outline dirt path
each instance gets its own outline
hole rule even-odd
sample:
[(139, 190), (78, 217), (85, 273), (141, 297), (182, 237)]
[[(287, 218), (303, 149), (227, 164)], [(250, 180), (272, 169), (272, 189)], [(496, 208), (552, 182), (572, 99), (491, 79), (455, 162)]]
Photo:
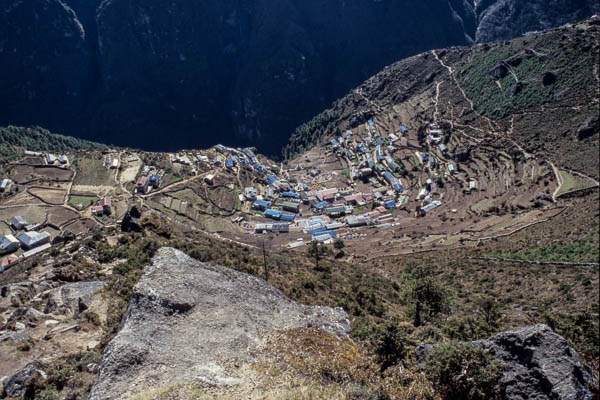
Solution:
[(140, 198), (145, 198), (158, 194), (162, 193), (173, 188), (174, 187), (187, 184), (187, 183), (191, 182), (200, 178), (204, 178), (207, 174), (201, 174), (203, 175), (198, 175), (178, 182), (170, 184), (156, 191), (146, 194), (139, 195)]
[(362, 93), (362, 88), (358, 87), (360, 88), (355, 89), (355, 93), (364, 99), (368, 104), (374, 108), (375, 108), (377, 113), (380, 114), (384, 112), (383, 108), (376, 103), (371, 100)]
[(556, 199), (557, 195), (562, 187), (563, 183), (564, 183), (562, 177), (558, 168), (551, 162), (549, 162), (551, 166), (555, 176), (557, 183), (557, 187), (554, 192), (553, 191), (552, 198), (553, 202), (556, 202)]

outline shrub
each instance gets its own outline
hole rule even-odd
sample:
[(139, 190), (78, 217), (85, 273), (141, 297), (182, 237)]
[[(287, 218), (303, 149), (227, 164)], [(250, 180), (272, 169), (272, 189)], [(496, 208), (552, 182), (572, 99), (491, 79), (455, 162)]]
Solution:
[(493, 358), (493, 356), (476, 346), (465, 343), (450, 343), (435, 347), (427, 356), (425, 368), (426, 374), (436, 389), (445, 400), (487, 400), (497, 398), (499, 381), (502, 375), (503, 364)]
[(388, 321), (376, 328), (376, 332), (375, 349), (378, 359), (382, 364), (382, 371), (404, 359), (406, 355), (405, 344), (407, 337), (397, 324)]
[(345, 245), (344, 241), (340, 238), (336, 238), (334, 242), (334, 248), (339, 249), (337, 250), (344, 248), (345, 246)]

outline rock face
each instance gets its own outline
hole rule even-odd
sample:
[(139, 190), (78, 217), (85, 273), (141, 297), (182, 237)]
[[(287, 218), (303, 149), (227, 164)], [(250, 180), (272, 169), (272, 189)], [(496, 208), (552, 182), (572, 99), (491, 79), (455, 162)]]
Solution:
[(512, 0), (482, 0), (477, 2), (476, 9), (478, 24), (475, 36), (476, 41), (481, 43), (499, 40), (507, 40), (524, 34), (528, 32), (543, 30), (562, 25), (569, 22), (584, 19), (600, 11), (600, 4), (594, 0), (532, 0), (528, 1)]
[(390, 63), (426, 50), (510, 37), (530, 30), (548, 27), (592, 14), (594, 0), (579, 1), (527, 2), (512, 0), (480, 1), (475, 9), (472, 0), (404, 0), (400, 1), (330, 0), (208, 0), (204, 1), (114, 0), (9, 0), (0, 12), (0, 65), (4, 66), (0, 84), (0, 124), (42, 125), (55, 131), (108, 143), (141, 147), (148, 150), (167, 151), (212, 145), (216, 139), (231, 144), (253, 144), (265, 153), (278, 153), (293, 129), (326, 107), (334, 100)]
[(145, 269), (141, 278), (134, 288), (134, 292), (119, 333), (106, 348), (100, 368), (100, 374), (90, 394), (92, 400), (130, 398), (144, 391), (181, 383), (216, 385), (236, 385), (244, 379), (230, 366), (243, 364), (252, 360), (252, 350), (262, 343), (262, 335), (269, 331), (308, 327), (324, 330), (340, 336), (347, 336), (351, 328), (346, 313), (340, 309), (303, 306), (288, 300), (283, 294), (260, 279), (225, 267), (205, 265), (172, 248), (162, 248)]
[[(500, 394), (502, 399), (510, 400), (517, 399), (530, 399), (543, 400), (547, 399), (576, 400), (591, 400), (593, 396), (591, 389), (592, 385), (597, 385), (592, 373), (584, 364), (580, 356), (572, 349), (564, 338), (554, 332), (547, 325), (540, 324), (500, 333), (488, 339), (472, 342), (488, 351), (506, 364), (506, 369), (500, 383)], [(416, 355), (422, 365), (433, 345), (426, 345), (417, 348)]]

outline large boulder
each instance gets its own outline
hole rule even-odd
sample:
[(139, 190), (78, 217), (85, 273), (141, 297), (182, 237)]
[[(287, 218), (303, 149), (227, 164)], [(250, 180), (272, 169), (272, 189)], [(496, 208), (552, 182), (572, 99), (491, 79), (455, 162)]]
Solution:
[(582, 125), (578, 128), (578, 139), (582, 140), (588, 137), (592, 136), (600, 130), (600, 120), (598, 116), (594, 115), (587, 118)]
[[(551, 400), (557, 399), (566, 400), (593, 400), (592, 388), (598, 385), (592, 373), (575, 350), (571, 348), (566, 340), (546, 325), (539, 324), (511, 331), (502, 332), (490, 338), (472, 342), (493, 354), (495, 358), (505, 363), (505, 370), (500, 382), (500, 398), (508, 400), (520, 399)], [(422, 368), (428, 354), (435, 345), (425, 345), (417, 348), (415, 352)]]
[(119, 333), (106, 347), (101, 364), (99, 376), (91, 391), (89, 399), (128, 399), (149, 391), (179, 384), (213, 385), (226, 387), (243, 383), (242, 365), (253, 360), (253, 350), (264, 344), (265, 335), (271, 332), (306, 327), (331, 333), (340, 338), (346, 338), (351, 328), (347, 315), (342, 309), (301, 305), (287, 299), (285, 295), (259, 278), (224, 267), (203, 264), (172, 248), (162, 248), (144, 270), (142, 276), (136, 285)]

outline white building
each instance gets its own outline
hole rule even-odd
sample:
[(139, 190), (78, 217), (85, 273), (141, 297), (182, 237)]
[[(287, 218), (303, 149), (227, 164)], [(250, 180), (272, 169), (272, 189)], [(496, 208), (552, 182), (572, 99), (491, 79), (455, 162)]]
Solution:
[(19, 242), (13, 235), (9, 234), (0, 238), (0, 254), (4, 254), (9, 253), (16, 251), (19, 247)]

